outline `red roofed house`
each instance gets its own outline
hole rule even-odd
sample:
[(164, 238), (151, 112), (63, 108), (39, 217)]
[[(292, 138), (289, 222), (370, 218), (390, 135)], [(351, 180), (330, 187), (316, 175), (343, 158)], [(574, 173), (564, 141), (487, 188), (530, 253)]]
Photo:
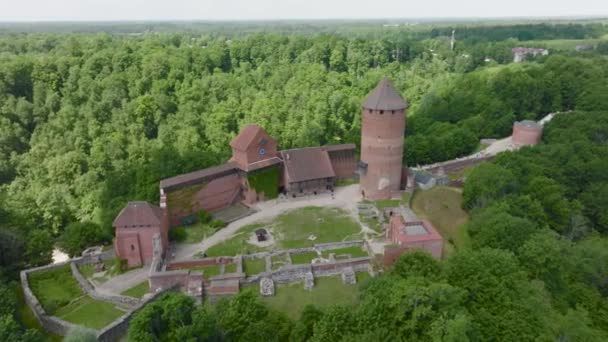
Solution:
[(428, 220), (418, 220), (406, 222), (402, 215), (398, 213), (391, 215), (386, 233), (386, 238), (395, 244), (392, 248), (388, 248), (388, 254), (385, 249), (385, 264), (390, 264), (395, 261), (398, 256), (406, 251), (418, 248), (425, 250), (431, 254), (435, 258), (440, 259), (442, 255), (443, 244), (443, 240), (441, 236)]
[(137, 266), (150, 263), (153, 257), (153, 242), (155, 234), (159, 236), (163, 251), (166, 251), (168, 247), (168, 231), (169, 225), (164, 210), (157, 206), (152, 205), (146, 202), (129, 202), (125, 208), (123, 208), (114, 221), (113, 226), (115, 230), (116, 237), (114, 246), (116, 254), (119, 258), (126, 259), (129, 267)]

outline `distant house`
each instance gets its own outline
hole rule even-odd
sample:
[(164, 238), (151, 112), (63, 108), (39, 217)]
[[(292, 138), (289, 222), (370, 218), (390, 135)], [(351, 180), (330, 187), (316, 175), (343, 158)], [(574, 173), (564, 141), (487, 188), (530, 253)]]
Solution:
[(386, 230), (386, 238), (394, 245), (385, 247), (384, 260), (384, 265), (391, 265), (402, 253), (415, 249), (421, 249), (426, 251), (439, 260), (442, 256), (443, 248), (443, 238), (437, 231), (429, 221), (425, 220), (414, 219), (410, 221), (406, 221), (401, 213), (393, 213), (389, 220), (388, 226)]
[(518, 47), (512, 48), (513, 58), (513, 62), (517, 63), (525, 61), (529, 57), (544, 56), (549, 54), (548, 49), (538, 48)]

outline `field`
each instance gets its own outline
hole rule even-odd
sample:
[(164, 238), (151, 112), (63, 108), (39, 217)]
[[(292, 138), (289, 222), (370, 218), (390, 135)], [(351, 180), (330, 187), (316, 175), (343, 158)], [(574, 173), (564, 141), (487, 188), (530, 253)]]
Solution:
[[(336, 304), (353, 304), (358, 301), (359, 291), (358, 285), (344, 285), (340, 277), (324, 277), (315, 279), (315, 287), (309, 291), (304, 289), (302, 283), (286, 285), (279, 285), (276, 289), (275, 296), (269, 297), (262, 299), (272, 308), (285, 313), (290, 317), (294, 319), (298, 318), (303, 308), (308, 304), (313, 304), (319, 307), (325, 307)], [(356, 273), (358, 283), (369, 277), (369, 273)]]
[(416, 191), (412, 200), (412, 210), (421, 218), (428, 219), (440, 233), (444, 239), (444, 256), (448, 255), (452, 252), (454, 248), (458, 249), (467, 248), (470, 244), (470, 239), (467, 232), (463, 226), (468, 220), (468, 214), (461, 209), (462, 199), (462, 194), (460, 189), (445, 187), (436, 187), (426, 191)]
[(340, 259), (340, 256), (349, 255), (353, 258), (362, 257), (366, 257), (370, 255), (367, 252), (363, 250), (361, 246), (350, 246), (352, 247), (347, 247), (338, 249), (328, 250), (323, 251), (323, 257), (328, 257), (330, 253), (333, 253), (337, 259)]
[(148, 281), (145, 281), (121, 293), (121, 295), (127, 296), (135, 298), (142, 298), (145, 294), (149, 292), (149, 285)]
[(125, 314), (125, 312), (117, 309), (113, 304), (95, 300), (87, 296), (82, 296), (68, 305), (61, 308), (55, 313), (56, 316), (70, 322), (85, 326), (94, 329), (100, 329), (107, 325), (121, 316)]
[[(355, 240), (359, 238), (360, 226), (343, 210), (332, 208), (307, 207), (284, 213), (271, 222), (254, 224), (244, 228), (236, 235), (230, 239), (210, 248), (205, 252), (209, 256), (231, 256), (239, 254), (247, 254), (259, 251), (311, 247), (315, 244), (340, 241)], [(261, 227), (270, 228), (275, 239), (275, 245), (264, 248), (252, 245), (247, 242), (252, 232)], [(311, 235), (315, 236), (314, 242), (307, 238)]]
[(292, 264), (307, 264), (311, 263), (312, 260), (318, 257), (318, 254), (315, 252), (305, 252), (307, 253), (295, 254), (291, 254)]
[(71, 322), (95, 329), (98, 329), (103, 327), (124, 314), (124, 312), (119, 310), (112, 304), (95, 300), (83, 294), (76, 281), (72, 276), (69, 266), (66, 266), (52, 270), (30, 274), (29, 279), (30, 287), (47, 313)]
[(191, 269), (195, 271), (203, 272), (203, 276), (208, 279), (209, 278), (215, 276), (220, 275), (221, 271), (221, 265), (212, 265), (208, 266), (205, 266)]

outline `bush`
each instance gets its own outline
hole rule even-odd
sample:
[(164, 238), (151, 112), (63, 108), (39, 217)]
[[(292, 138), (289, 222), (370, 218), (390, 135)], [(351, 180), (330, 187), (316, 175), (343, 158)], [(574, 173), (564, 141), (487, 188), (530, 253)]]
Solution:
[(217, 230), (218, 230), (222, 228), (226, 227), (227, 223), (221, 220), (212, 220), (209, 225)]
[(68, 332), (68, 334), (64, 337), (63, 342), (96, 342), (97, 340), (95, 331), (90, 329), (78, 326), (71, 328)]
[(105, 231), (97, 224), (93, 222), (73, 222), (66, 227), (59, 240), (59, 245), (61, 249), (67, 253), (70, 257), (79, 256), (84, 249), (94, 245), (106, 243), (111, 241), (112, 235)]
[(172, 241), (177, 242), (181, 242), (185, 241), (187, 237), (187, 233), (185, 228), (183, 227), (174, 227), (176, 228), (171, 228), (169, 231), (169, 239)]
[(212, 221), (212, 215), (208, 212), (204, 210), (200, 210), (198, 214), (198, 219), (200, 223), (206, 224)]
[(114, 258), (114, 269), (116, 270), (117, 274), (121, 274), (125, 272), (128, 268), (128, 261), (125, 259), (120, 258), (116, 258), (115, 260)]

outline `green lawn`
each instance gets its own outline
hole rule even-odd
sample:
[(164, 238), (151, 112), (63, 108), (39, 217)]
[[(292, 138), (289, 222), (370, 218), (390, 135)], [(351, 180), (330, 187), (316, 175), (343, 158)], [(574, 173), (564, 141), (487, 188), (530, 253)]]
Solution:
[(78, 268), (82, 275), (86, 278), (91, 278), (95, 272), (95, 270), (94, 265), (90, 264), (85, 264), (81, 265), (78, 265)]
[[(359, 296), (358, 285), (344, 285), (340, 277), (323, 277), (315, 279), (315, 287), (309, 291), (304, 289), (302, 283), (277, 286), (275, 296), (269, 297), (264, 297), (264, 301), (269, 307), (283, 312), (293, 319), (297, 319), (304, 307), (308, 304), (313, 304), (319, 307), (325, 307), (336, 304), (352, 304), (357, 303)], [(357, 273), (357, 281), (360, 282), (369, 277), (369, 273)]]
[(68, 305), (61, 308), (55, 312), (56, 316), (70, 322), (88, 327), (94, 329), (101, 329), (113, 321), (125, 314), (125, 312), (117, 309), (113, 304), (95, 300), (87, 296), (83, 296)]
[(265, 259), (261, 258), (263, 259), (243, 260), (243, 262), (244, 272), (248, 275), (252, 275), (260, 273), (265, 272), (266, 268), (266, 264)]
[[(252, 224), (241, 229), (237, 235), (217, 245), (213, 246), (206, 251), (207, 256), (213, 257), (218, 256), (231, 256), (239, 254), (247, 254), (267, 250), (275, 250), (305, 247), (311, 247), (315, 244), (360, 239), (359, 233), (361, 229), (358, 223), (353, 220), (345, 211), (333, 208), (307, 207), (287, 212), (279, 216), (272, 222)], [(247, 242), (254, 230), (262, 227), (268, 227), (272, 229), (272, 233), (276, 243), (272, 246), (264, 248), (252, 245)], [(311, 234), (317, 238), (313, 241), (307, 239)]]
[(63, 339), (63, 337), (47, 332), (40, 324), (36, 318), (34, 314), (30, 308), (25, 302), (21, 286), (17, 285), (15, 287), (15, 295), (18, 300), (18, 304), (19, 306), (18, 310), (19, 318), (26, 328), (30, 329), (34, 329), (38, 330), (43, 337), (43, 341), (50, 342), (61, 342)]
[(30, 287), (47, 313), (52, 315), (60, 308), (66, 305), (75, 298), (79, 297), (83, 294), (76, 281), (72, 276), (69, 264), (65, 266), (47, 271), (31, 273), (29, 276), (29, 281)]
[(338, 258), (339, 259), (341, 255), (345, 255), (350, 254), (352, 258), (361, 257), (367, 257), (370, 255), (365, 251), (363, 250), (361, 246), (350, 246), (352, 247), (347, 247), (338, 249), (326, 250), (322, 253), (325, 258), (327, 258), (328, 257), (330, 253), (334, 253), (337, 259)]
[(127, 296), (135, 298), (141, 298), (146, 294), (149, 292), (149, 281), (145, 281), (121, 293), (121, 295)]
[(287, 265), (288, 263), (288, 259), (286, 254), (282, 254), (280, 255), (276, 255), (271, 257), (272, 266), (271, 267), (272, 270), (276, 270), (283, 266)]
[(231, 264), (226, 264), (225, 267), (224, 272), (225, 274), (229, 273), (233, 273), (237, 272), (237, 265), (233, 263)]
[(295, 254), (291, 254), (292, 264), (310, 264), (312, 260), (318, 257), (318, 254), (315, 252), (305, 252), (307, 253)]
[[(355, 235), (359, 233), (361, 228), (344, 210), (333, 208), (307, 207), (288, 212), (276, 218), (273, 224), (273, 230), (281, 248), (286, 249), (306, 247), (311, 247), (315, 244), (358, 239)], [(317, 237), (313, 242), (307, 239), (311, 234)]]
[(381, 210), (388, 207), (399, 207), (401, 203), (401, 201), (399, 200), (380, 200), (374, 202), (375, 206), (380, 210)]
[(217, 230), (216, 228), (212, 227), (209, 224), (197, 223), (191, 226), (181, 227), (184, 229), (186, 238), (183, 242), (186, 243), (197, 243), (201, 241), (207, 237), (215, 233)]
[(417, 190), (414, 195), (412, 202), (412, 210), (421, 218), (428, 219), (440, 233), (444, 239), (444, 256), (448, 255), (452, 252), (453, 248), (460, 249), (470, 247), (470, 239), (464, 225), (469, 219), (468, 214), (461, 208), (462, 202), (462, 193), (460, 189), (448, 187), (436, 187), (432, 189), (424, 191)]
[(240, 254), (248, 254), (263, 250), (262, 248), (249, 244), (247, 241), (252, 233), (256, 229), (266, 226), (263, 224), (254, 224), (241, 228), (240, 231), (235, 236), (217, 245), (213, 246), (206, 250), (206, 254), (210, 257), (223, 256), (232, 256)]
[(342, 179), (337, 181), (335, 186), (338, 187), (348, 186), (351, 185), (355, 184), (359, 184), (359, 180), (357, 179), (352, 178), (348, 178), (346, 179)]
[(203, 272), (203, 277), (208, 278), (222, 274), (221, 273), (221, 265), (211, 265), (209, 266), (205, 266), (191, 269), (192, 271), (196, 271)]

